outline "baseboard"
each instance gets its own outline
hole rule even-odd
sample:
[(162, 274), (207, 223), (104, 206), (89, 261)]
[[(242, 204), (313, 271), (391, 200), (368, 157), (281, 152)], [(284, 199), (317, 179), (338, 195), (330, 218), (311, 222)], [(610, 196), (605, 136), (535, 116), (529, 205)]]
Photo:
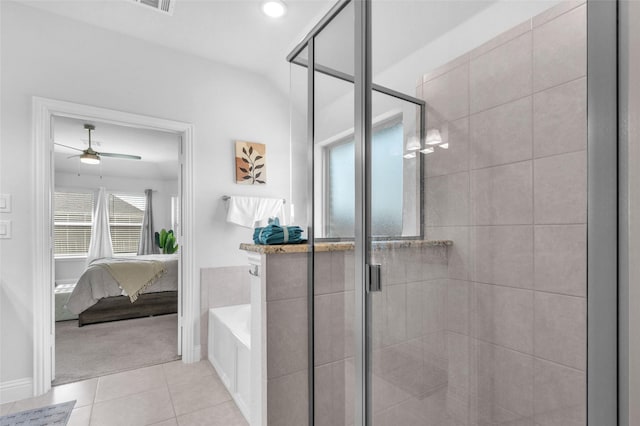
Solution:
[(183, 344), (181, 358), (183, 363), (194, 363), (198, 362), (202, 359), (201, 349), (201, 345), (195, 345), (191, 347), (191, 351), (186, 345)]
[(0, 382), (0, 402), (1, 404), (32, 397), (33, 395), (33, 381), (31, 377), (27, 378), (23, 378), (4, 382)]
[(55, 280), (55, 284), (56, 286), (63, 285), (74, 285), (78, 282), (78, 278), (74, 278), (76, 279), (57, 279)]
[(202, 352), (201, 345), (195, 345), (193, 349), (192, 358), (188, 361), (186, 362), (198, 362), (202, 360), (202, 357), (201, 350)]

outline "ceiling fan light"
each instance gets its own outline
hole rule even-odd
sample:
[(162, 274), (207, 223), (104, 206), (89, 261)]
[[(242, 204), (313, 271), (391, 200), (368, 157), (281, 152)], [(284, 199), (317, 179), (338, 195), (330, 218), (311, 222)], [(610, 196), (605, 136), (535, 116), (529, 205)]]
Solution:
[(100, 157), (96, 154), (87, 153), (83, 153), (80, 157), (80, 161), (83, 163), (88, 164), (95, 165), (100, 163)]

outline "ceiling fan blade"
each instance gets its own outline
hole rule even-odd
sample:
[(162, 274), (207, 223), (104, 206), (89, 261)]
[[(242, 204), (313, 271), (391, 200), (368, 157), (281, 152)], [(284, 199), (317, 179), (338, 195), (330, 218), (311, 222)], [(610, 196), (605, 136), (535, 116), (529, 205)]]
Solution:
[(66, 145), (59, 143), (54, 142), (54, 144), (60, 146), (75, 150), (82, 152), (85, 150), (81, 149)]
[(75, 155), (67, 157), (67, 159), (76, 158), (74, 157), (79, 157), (82, 155)]
[(108, 153), (98, 152), (100, 153), (96, 153), (100, 156), (109, 157), (125, 159), (137, 160), (141, 160), (142, 158), (141, 156), (124, 154), (114, 153)]

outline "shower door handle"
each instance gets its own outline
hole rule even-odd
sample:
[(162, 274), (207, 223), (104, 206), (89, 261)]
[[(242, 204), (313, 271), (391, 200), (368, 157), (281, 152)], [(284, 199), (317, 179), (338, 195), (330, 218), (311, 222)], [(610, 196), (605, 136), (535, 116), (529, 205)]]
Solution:
[(366, 274), (367, 286), (368, 292), (381, 292), (381, 265), (377, 264), (368, 264), (366, 270)]

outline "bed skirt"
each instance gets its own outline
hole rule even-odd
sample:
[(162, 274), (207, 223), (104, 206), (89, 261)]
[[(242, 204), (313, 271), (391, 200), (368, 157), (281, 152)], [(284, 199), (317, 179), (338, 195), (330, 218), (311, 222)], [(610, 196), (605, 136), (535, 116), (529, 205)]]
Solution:
[(78, 323), (79, 327), (89, 324), (121, 320), (176, 313), (178, 310), (178, 291), (165, 291), (163, 292), (144, 293), (140, 295), (135, 303), (131, 303), (128, 296), (117, 296), (100, 299), (99, 302), (79, 314), (78, 319)]

